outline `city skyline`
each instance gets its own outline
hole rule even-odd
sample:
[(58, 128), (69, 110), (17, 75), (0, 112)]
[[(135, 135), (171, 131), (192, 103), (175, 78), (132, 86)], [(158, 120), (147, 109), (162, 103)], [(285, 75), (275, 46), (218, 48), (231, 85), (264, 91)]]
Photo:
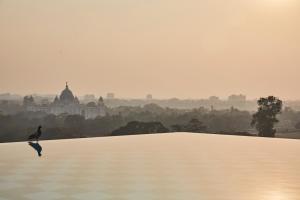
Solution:
[[(129, 99), (127, 100), (134, 99), (147, 99), (148, 95), (151, 95), (153, 100), (157, 99), (158, 100), (178, 99), (183, 100), (207, 100), (211, 98), (216, 97), (220, 100), (225, 101), (231, 96), (238, 96), (240, 95), (245, 96), (247, 101), (255, 101), (260, 98), (260, 96), (254, 97), (247, 96), (246, 94), (240, 93), (235, 93), (229, 94), (222, 96), (213, 94), (209, 96), (189, 97), (166, 96), (161, 97), (157, 97), (155, 94), (151, 93), (146, 93), (135, 96), (130, 96), (128, 95), (122, 96), (117, 93), (112, 92), (94, 93), (80, 93), (76, 92), (76, 95), (80, 100), (91, 95), (95, 97), (95, 101), (96, 100), (100, 97), (105, 98), (103, 99), (110, 98), (112, 97), (108, 97), (108, 94), (112, 94), (114, 95), (113, 99)], [(44, 92), (26, 93), (19, 93), (8, 91), (0, 91), (0, 95), (7, 95), (23, 97), (28, 96), (34, 96), (47, 97), (47, 98), (51, 97), (55, 98), (55, 97), (60, 95), (60, 93), (59, 92), (49, 93)], [(281, 99), (282, 99), (286, 101), (300, 101), (300, 98), (292, 99), (290, 99), (282, 97)], [(271, 95), (273, 94), (268, 94)], [(269, 95), (264, 95), (267, 96)]]

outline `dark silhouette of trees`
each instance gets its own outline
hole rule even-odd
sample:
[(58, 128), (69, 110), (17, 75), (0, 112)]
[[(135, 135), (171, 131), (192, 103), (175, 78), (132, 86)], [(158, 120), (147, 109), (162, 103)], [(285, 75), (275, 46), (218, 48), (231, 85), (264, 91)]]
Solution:
[(194, 133), (201, 132), (199, 133), (204, 132), (208, 129), (207, 128), (205, 125), (204, 126), (202, 122), (197, 119), (192, 119), (185, 127), (184, 125), (184, 129), (188, 132), (196, 132)]
[(276, 129), (274, 129), (274, 124), (279, 122), (279, 120), (275, 117), (281, 112), (282, 108), (282, 101), (274, 96), (270, 96), (266, 98), (260, 98), (257, 103), (258, 103), (258, 110), (253, 116), (253, 118), (251, 124), (253, 126), (258, 130), (259, 134), (259, 136), (266, 137), (275, 137)]
[[(247, 111), (242, 111), (235, 108), (230, 108), (223, 110), (211, 110), (200, 107), (196, 109), (177, 109), (160, 107), (154, 104), (151, 104), (144, 107), (136, 107), (124, 106), (116, 108), (108, 108), (108, 115), (103, 117), (98, 117), (94, 119), (85, 119), (79, 115), (70, 115), (66, 114), (54, 115), (41, 112), (18, 112), (14, 114), (8, 114), (0, 113), (0, 142), (19, 141), (26, 141), (29, 135), (33, 133), (39, 125), (43, 125), (43, 133), (40, 140), (51, 139), (59, 139), (83, 137), (88, 137), (111, 136), (113, 131), (123, 127), (130, 122), (136, 121), (141, 122), (159, 122), (167, 129), (177, 132), (197, 132), (240, 135), (246, 135), (246, 133), (252, 132), (251, 126), (252, 115)], [(282, 132), (288, 128), (292, 131), (296, 131), (295, 126), (300, 120), (300, 112), (285, 108), (278, 117), (280, 123), (275, 127)], [(260, 127), (262, 134), (263, 128), (259, 120), (264, 118), (261, 112), (268, 113), (261, 108), (260, 114), (256, 114), (253, 126)], [(138, 130), (144, 130), (144, 133), (155, 132), (161, 132), (157, 125), (154, 129), (148, 127), (138, 126)], [(123, 133), (134, 134), (129, 131)], [(129, 126), (128, 130), (133, 130)], [(167, 132), (164, 128), (162, 132)], [(143, 133), (140, 131), (137, 134)]]
[(146, 122), (132, 121), (134, 122), (130, 122), (125, 126), (121, 127), (118, 129), (112, 132), (112, 135), (116, 136), (119, 135), (132, 135), (140, 134), (159, 133), (166, 133), (170, 131), (165, 127), (164, 127), (162, 123), (158, 122)]
[(54, 114), (50, 114), (48, 115), (43, 118), (44, 123), (47, 124), (47, 127), (51, 127), (51, 128), (59, 126), (59, 123), (57, 122), (57, 118)]
[(82, 129), (84, 125), (84, 121), (85, 121), (84, 117), (80, 115), (68, 115), (65, 119), (64, 121), (65, 125), (67, 128)]
[(85, 122), (85, 118), (83, 116), (79, 115), (69, 115), (64, 119), (65, 128), (68, 128), (70, 132), (73, 136), (82, 137), (82, 135), (84, 128)]
[(192, 118), (187, 124), (181, 125), (175, 124), (177, 125), (172, 125), (172, 131), (177, 132), (189, 132), (198, 133), (202, 133), (207, 131), (207, 128), (202, 122), (195, 118)]
[(299, 130), (300, 130), (300, 122), (296, 123), (295, 128)]
[(184, 131), (182, 125), (176, 124), (174, 125), (172, 125), (171, 128), (172, 132), (183, 132)]
[(59, 139), (83, 137), (90, 137), (109, 136), (115, 130), (133, 121), (148, 122), (161, 122), (165, 128), (174, 130), (173, 129), (172, 125), (178, 124), (179, 128), (176, 132), (185, 131), (180, 129), (189, 124), (190, 119), (196, 119), (204, 123), (197, 128), (197, 123), (194, 125), (191, 124), (189, 128), (191, 132), (204, 132), (202, 125), (205, 124), (208, 133), (224, 131), (229, 132), (245, 131), (249, 129), (250, 125), (251, 117), (250, 113), (246, 111), (232, 110), (218, 110), (210, 111), (204, 108), (200, 108), (191, 110), (164, 108), (158, 106), (154, 104), (151, 104), (144, 107), (128, 107), (124, 106), (117, 108), (109, 109), (108, 115), (103, 117), (98, 117), (94, 119), (85, 119), (81, 116), (64, 114), (57, 115), (47, 114), (43, 112), (20, 112), (10, 115), (0, 114), (0, 142), (17, 141), (26, 141), (29, 135), (35, 131), (37, 126), (41, 125), (44, 127), (41, 139)]

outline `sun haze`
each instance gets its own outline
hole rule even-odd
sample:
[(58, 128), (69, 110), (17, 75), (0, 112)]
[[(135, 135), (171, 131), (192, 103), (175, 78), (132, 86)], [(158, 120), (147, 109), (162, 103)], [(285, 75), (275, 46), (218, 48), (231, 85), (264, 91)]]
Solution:
[(150, 92), (157, 98), (177, 97), (182, 98), (199, 98), (215, 95), (223, 97), (233, 93), (243, 93), (252, 98), (271, 94), (287, 99), (300, 99), (299, 89), (300, 55), (300, 2), (293, 0), (215, 0), (211, 1), (193, 0), (153, 0), (149, 1), (135, 0), (59, 0), (44, 1), (28, 0), (0, 0), (0, 92), (8, 92), (24, 94), (37, 93), (58, 93), (67, 81), (77, 95), (88, 93), (103, 94), (114, 91), (119, 97), (141, 97)]

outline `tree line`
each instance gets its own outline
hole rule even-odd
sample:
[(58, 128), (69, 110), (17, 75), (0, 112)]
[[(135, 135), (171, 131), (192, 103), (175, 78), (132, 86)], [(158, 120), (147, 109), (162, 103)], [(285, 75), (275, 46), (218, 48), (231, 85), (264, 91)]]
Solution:
[[(201, 107), (197, 109), (179, 109), (163, 108), (155, 104), (149, 104), (142, 107), (131, 107), (125, 106), (108, 109), (108, 115), (103, 117), (98, 117), (94, 119), (86, 119), (82, 116), (78, 115), (69, 115), (65, 114), (57, 115), (48, 114), (41, 112), (22, 112), (12, 115), (8, 115), (0, 114), (0, 142), (23, 141), (41, 124), (43, 128), (43, 133), (41, 139), (58, 139), (69, 138), (90, 137), (107, 136), (127, 134), (135, 134), (157, 132), (194, 132), (217, 133), (243, 135), (255, 134), (254, 128), (256, 128), (260, 136), (268, 136), (272, 137), (276, 134), (274, 126), (276, 122), (281, 121), (275, 126), (284, 129), (293, 129), (300, 128), (300, 113), (287, 108), (281, 112), (282, 106), (282, 102), (278, 99), (274, 97), (263, 98), (258, 101), (258, 110), (256, 114), (234, 108), (220, 110), (208, 109)], [(279, 112), (281, 114), (277, 120)]]

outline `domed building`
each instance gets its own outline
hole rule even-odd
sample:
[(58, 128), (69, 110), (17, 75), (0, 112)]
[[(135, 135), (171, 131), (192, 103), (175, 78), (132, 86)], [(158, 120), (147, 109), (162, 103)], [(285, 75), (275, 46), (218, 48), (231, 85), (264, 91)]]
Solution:
[(56, 96), (50, 108), (50, 113), (57, 115), (64, 113), (75, 115), (81, 115), (84, 109), (84, 105), (80, 105), (78, 98), (74, 96), (72, 92), (69, 88), (68, 84), (66, 82), (66, 86), (65, 88), (61, 93), (59, 97)]
[(62, 91), (60, 97), (60, 101), (68, 103), (74, 102), (75, 98), (72, 92), (69, 88), (67, 84), (66, 83), (66, 88)]
[(49, 113), (56, 115), (64, 114), (75, 115), (81, 115), (85, 117), (87, 119), (95, 118), (98, 116), (105, 116), (106, 114), (106, 107), (104, 104), (102, 97), (99, 98), (98, 103), (92, 102), (87, 103), (89, 104), (81, 104), (76, 96), (74, 96), (72, 91), (69, 88), (68, 84), (66, 83), (65, 89), (61, 92), (60, 97), (56, 96), (54, 100), (51, 104), (48, 105), (47, 109), (44, 108), (46, 107), (41, 107), (41, 105), (38, 105), (34, 104), (34, 100), (33, 97), (24, 97), (24, 104), (23, 102), (24, 108), (28, 111), (41, 111)]

